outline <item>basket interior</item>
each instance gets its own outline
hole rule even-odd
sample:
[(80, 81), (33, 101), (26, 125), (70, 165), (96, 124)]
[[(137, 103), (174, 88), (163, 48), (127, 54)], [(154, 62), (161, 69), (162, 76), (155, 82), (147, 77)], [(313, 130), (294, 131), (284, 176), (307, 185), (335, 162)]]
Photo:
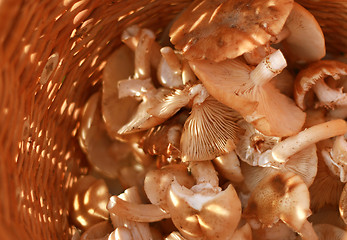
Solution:
[[(137, 24), (150, 28), (159, 35), (172, 18), (192, 1), (186, 0), (104, 0), (98, 1), (88, 0), (38, 1), (2, 0), (0, 4), (0, 110), (2, 114), (0, 118), (1, 125), (0, 134), (0, 194), (3, 198), (0, 202), (0, 235), (5, 239), (68, 239), (71, 232), (68, 220), (67, 201), (67, 191), (78, 176), (86, 171), (86, 162), (75, 137), (78, 129), (81, 109), (89, 96), (99, 88), (102, 71), (106, 59), (120, 44), (120, 35), (127, 25)], [(344, 32), (341, 33), (344, 38), (333, 37), (339, 32), (335, 25), (347, 18), (347, 9), (342, 15), (323, 24), (323, 30), (328, 34), (327, 43), (332, 52), (344, 52), (347, 47), (347, 38)], [(326, 18), (317, 11), (318, 20), (324, 22)], [(301, 1), (306, 8), (311, 6), (310, 1)]]

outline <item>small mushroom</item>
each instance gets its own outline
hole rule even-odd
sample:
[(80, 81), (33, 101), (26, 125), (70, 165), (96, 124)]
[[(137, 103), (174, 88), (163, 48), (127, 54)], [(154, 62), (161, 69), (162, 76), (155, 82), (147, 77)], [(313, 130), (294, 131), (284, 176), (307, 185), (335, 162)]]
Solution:
[(149, 171), (146, 175), (144, 183), (144, 188), (147, 196), (151, 203), (159, 206), (166, 211), (168, 211), (167, 200), (167, 192), (170, 186), (174, 179), (181, 185), (190, 188), (194, 185), (194, 181), (193, 177), (189, 173), (186, 164), (171, 164), (159, 169)]
[(236, 151), (230, 151), (230, 152), (220, 156), (213, 159), (213, 163), (216, 169), (220, 175), (229, 180), (232, 182), (234, 182), (238, 183), (243, 181), (244, 177), (241, 171), (240, 164), (239, 160), (235, 152)]
[(90, 97), (83, 109), (81, 125), (78, 137), (79, 142), (82, 149), (86, 154), (89, 162), (94, 169), (110, 178), (116, 178), (119, 173), (119, 169), (128, 161), (126, 161), (131, 155), (131, 148), (126, 144), (110, 138), (105, 128), (105, 125), (102, 119), (100, 108), (100, 93), (96, 93)]
[(252, 193), (247, 206), (243, 213), (243, 216), (248, 219), (257, 219), (262, 224), (266, 226), (271, 226), (281, 220), (294, 230), (304, 237), (304, 239), (318, 239), (314, 234), (313, 228), (307, 220), (307, 218), (311, 213), (309, 206), (310, 202), (309, 192), (307, 187), (300, 177), (290, 172), (285, 173), (275, 173), (263, 179)]
[(251, 123), (262, 133), (269, 136), (289, 136), (299, 132), (305, 120), (305, 113), (298, 108), (291, 99), (279, 92), (269, 81), (281, 72), (287, 65), (283, 55), (278, 49), (277, 51), (267, 56), (253, 69), (242, 61), (237, 59), (233, 60), (228, 60), (218, 63), (206, 60), (190, 61), (192, 69), (205, 86), (208, 92), (220, 102), (236, 110), (244, 117), (246, 121)]
[(219, 1), (221, 0), (210, 1), (206, 0), (202, 1), (196, 0), (190, 4), (186, 10), (180, 15), (171, 28), (169, 34), (172, 42), (177, 50), (182, 50), (183, 54), (188, 60), (207, 59), (218, 62), (223, 60), (236, 58), (246, 52), (250, 52), (257, 47), (263, 45), (269, 41), (271, 37), (279, 34), (293, 6), (293, 1), (289, 0), (267, 1), (245, 1), (241, 0), (233, 1)]
[(334, 141), (333, 145), (331, 149), (326, 149), (322, 150), (322, 156), (326, 164), (329, 168), (332, 173), (339, 177), (341, 182), (347, 182), (347, 171), (346, 173), (347, 167), (347, 142), (344, 136), (337, 136)]
[[(196, 179), (197, 184), (189, 189), (181, 185), (175, 179), (168, 190), (168, 205), (172, 220), (175, 225), (182, 235), (189, 239), (226, 239), (232, 235), (236, 229), (241, 216), (241, 204), (234, 188), (231, 184), (223, 191), (218, 187), (217, 176), (210, 161), (199, 162), (201, 163), (196, 162), (191, 166), (192, 172)], [(209, 171), (210, 175), (205, 174)]]
[(341, 77), (347, 75), (347, 64), (341, 62), (330, 60), (322, 60), (311, 64), (305, 69), (300, 71), (296, 77), (295, 82), (294, 100), (301, 109), (305, 110), (308, 104), (312, 104), (313, 103), (308, 103), (307, 98), (309, 92), (312, 88), (321, 105), (330, 108), (334, 108), (335, 106), (346, 105), (347, 103), (347, 99), (346, 94), (342, 90), (335, 87), (335, 89), (326, 84), (328, 80), (335, 85)]
[(172, 88), (178, 88), (183, 86), (184, 84), (182, 78), (182, 65), (179, 59), (174, 50), (170, 47), (164, 47), (160, 50), (163, 57), (161, 59), (158, 67), (157, 74), (158, 80), (161, 85), (165, 87)]
[(74, 225), (78, 227), (83, 230), (85, 230), (97, 223), (107, 220), (109, 216), (106, 206), (108, 201), (109, 195), (108, 189), (106, 183), (101, 179), (97, 179), (89, 175), (78, 178), (78, 180), (73, 186), (69, 195), (69, 211), (71, 219)]

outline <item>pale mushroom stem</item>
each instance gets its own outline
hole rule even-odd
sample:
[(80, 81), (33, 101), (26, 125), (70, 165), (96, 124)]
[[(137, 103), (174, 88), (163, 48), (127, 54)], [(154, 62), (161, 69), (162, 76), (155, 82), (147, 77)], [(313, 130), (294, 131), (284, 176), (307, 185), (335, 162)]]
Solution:
[(160, 51), (163, 57), (166, 61), (168, 65), (175, 74), (180, 75), (181, 75), (182, 69), (181, 63), (180, 62), (177, 56), (174, 51), (171, 47), (162, 47)]
[(272, 155), (273, 159), (279, 162), (285, 162), (289, 157), (302, 150), (310, 145), (325, 139), (345, 134), (347, 131), (347, 122), (341, 119), (336, 119), (313, 126), (298, 133), (297, 135), (289, 137), (275, 145), (275, 146), (272, 150)]
[(278, 34), (274, 37), (271, 38), (270, 41), (275, 44), (280, 42), (287, 38), (291, 33), (288, 27), (284, 26), (279, 34)]
[(144, 28), (141, 32), (138, 44), (135, 51), (135, 78), (142, 79), (149, 78), (151, 73), (150, 72), (150, 57), (151, 47), (153, 44), (155, 40), (155, 36), (153, 32), (149, 30), (145, 29)]
[(331, 103), (337, 106), (347, 106), (347, 94), (344, 93), (340, 90), (333, 89), (328, 86), (324, 81), (325, 80), (321, 79), (317, 81), (317, 82), (313, 87), (313, 89), (316, 95), (320, 102), (329, 104), (330, 103)]
[(118, 82), (118, 98), (131, 97), (138, 97), (142, 98), (147, 95), (152, 93), (155, 89), (150, 78), (146, 79), (139, 80), (141, 79), (122, 80)]
[(193, 162), (190, 162), (189, 167), (191, 171), (192, 174), (196, 180), (196, 185), (201, 184), (209, 184), (213, 187), (218, 187), (219, 183), (219, 180), (216, 172), (211, 162), (212, 161), (197, 161)]
[(133, 25), (129, 27), (123, 32), (121, 37), (121, 41), (128, 46), (131, 50), (135, 51), (138, 44), (138, 39), (140, 31), (140, 27), (136, 25)]
[(141, 204), (125, 201), (120, 198), (116, 196), (112, 196), (110, 199), (107, 207), (110, 213), (116, 214), (118, 216), (132, 221), (139, 222), (154, 222), (159, 221), (166, 218), (170, 218), (170, 215), (162, 210), (161, 208), (156, 205), (150, 204)]
[(277, 51), (265, 57), (250, 74), (250, 78), (255, 85), (257, 86), (261, 86), (267, 83), (268, 82), (282, 71), (287, 65), (287, 63), (281, 51), (277, 49)]

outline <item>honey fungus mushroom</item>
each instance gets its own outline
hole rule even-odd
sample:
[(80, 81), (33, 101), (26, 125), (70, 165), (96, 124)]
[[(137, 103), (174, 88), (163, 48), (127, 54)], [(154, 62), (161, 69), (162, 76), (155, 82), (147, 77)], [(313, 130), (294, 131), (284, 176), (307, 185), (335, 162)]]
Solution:
[(188, 239), (228, 239), (235, 232), (241, 216), (241, 204), (236, 192), (231, 184), (223, 192), (218, 185), (218, 178), (210, 161), (203, 161), (201, 162), (193, 162), (190, 166), (193, 175), (196, 180), (196, 185), (189, 189), (181, 185), (175, 180), (172, 182), (168, 192), (168, 205), (171, 217), (173, 222), (182, 235)]
[(171, 41), (177, 50), (182, 50), (183, 54), (188, 60), (207, 59), (218, 62), (223, 60), (236, 58), (246, 52), (250, 52), (257, 47), (266, 44), (274, 36), (280, 33), (287, 18), (293, 6), (293, 0), (265, 1), (247, 1), (239, 0), (235, 1), (227, 0), (206, 0), (202, 1), (196, 0), (189, 5), (189, 6), (178, 18), (174, 23), (170, 30)]
[(295, 101), (300, 108), (305, 110), (308, 107), (314, 107), (314, 102), (311, 101), (312, 97), (309, 93), (311, 89), (312, 89), (319, 102), (317, 105), (319, 106), (323, 106), (327, 108), (334, 108), (340, 106), (347, 106), (347, 94), (343, 90), (343, 85), (341, 82), (344, 76), (347, 76), (347, 64), (340, 62), (332, 60), (322, 60), (311, 64), (306, 68), (300, 71), (296, 77), (295, 82), (295, 86), (294, 97)]
[(220, 102), (239, 112), (247, 121), (251, 123), (261, 132), (266, 135), (279, 137), (292, 135), (300, 131), (305, 121), (305, 113), (299, 109), (291, 99), (279, 92), (269, 81), (281, 72), (287, 65), (286, 61), (281, 53), (279, 50), (265, 57), (254, 69), (238, 59), (232, 60), (227, 60), (217, 63), (207, 60), (200, 60), (190, 61), (191, 68), (203, 83), (208, 92)]
[(308, 188), (301, 178), (293, 173), (289, 172), (285, 173), (275, 173), (263, 179), (252, 193), (247, 206), (243, 213), (243, 216), (248, 219), (254, 219), (266, 226), (271, 226), (281, 220), (298, 233), (305, 239), (318, 239), (310, 223), (308, 222), (307, 218), (311, 213), (310, 208), (310, 200)]

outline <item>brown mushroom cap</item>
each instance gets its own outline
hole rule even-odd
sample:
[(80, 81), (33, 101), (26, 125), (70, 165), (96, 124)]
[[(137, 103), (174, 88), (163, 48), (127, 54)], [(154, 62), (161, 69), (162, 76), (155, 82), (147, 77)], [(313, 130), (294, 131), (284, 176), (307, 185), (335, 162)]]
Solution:
[(270, 226), (275, 223), (280, 219), (287, 224), (297, 232), (301, 229), (311, 212), (309, 208), (310, 202), (309, 192), (307, 187), (300, 177), (290, 172), (285, 173), (275, 173), (263, 179), (252, 193), (247, 206), (243, 214), (244, 217), (249, 218), (256, 218), (263, 224), (266, 226)]
[(263, 1), (258, 0), (254, 1), (235, 0), (237, 1), (225, 0), (196, 0), (186, 9), (174, 23), (170, 30), (171, 41), (178, 50), (182, 50), (185, 57), (190, 60), (197, 59), (209, 59), (215, 61), (221, 61), (228, 58), (232, 59), (252, 50), (259, 46), (263, 45), (269, 41), (271, 37), (277, 35), (281, 30), (292, 8), (293, 4), (293, 0)]
[(332, 77), (333, 79), (338, 80), (342, 76), (347, 76), (347, 64), (341, 62), (330, 60), (322, 60), (311, 64), (306, 68), (300, 71), (295, 80), (294, 94), (294, 98), (296, 103), (300, 108), (305, 110), (307, 106), (306, 102), (305, 97), (311, 88), (319, 81), (324, 81), (324, 79), (328, 77)]
[(284, 53), (288, 55), (293, 61), (302, 62), (309, 62), (316, 61), (324, 57), (325, 53), (325, 43), (323, 33), (318, 23), (312, 14), (298, 3), (294, 2), (292, 10), (289, 15), (285, 24), (285, 28), (287, 28), (290, 32), (289, 36), (282, 41)]

